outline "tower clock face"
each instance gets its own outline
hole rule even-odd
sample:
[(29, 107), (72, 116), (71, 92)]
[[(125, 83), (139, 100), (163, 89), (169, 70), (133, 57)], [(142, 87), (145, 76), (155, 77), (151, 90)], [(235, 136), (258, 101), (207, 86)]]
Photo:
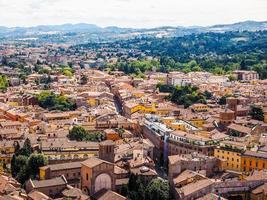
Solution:
[(95, 192), (96, 192), (102, 189), (111, 189), (112, 180), (111, 179), (110, 175), (109, 175), (105, 173), (98, 175), (96, 179), (95, 180)]

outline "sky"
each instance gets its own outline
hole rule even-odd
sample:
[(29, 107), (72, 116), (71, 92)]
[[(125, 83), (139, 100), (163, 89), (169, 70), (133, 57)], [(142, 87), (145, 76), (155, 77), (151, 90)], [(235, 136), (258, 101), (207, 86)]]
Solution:
[(267, 21), (267, 0), (0, 0), (0, 26), (6, 26), (10, 27), (21, 26), (50, 25), (69, 23), (85, 23), (96, 24), (102, 27), (113, 26), (139, 28), (148, 28), (162, 26), (195, 26), (193, 25), (205, 26), (219, 24), (225, 24), (249, 20), (263, 21)]

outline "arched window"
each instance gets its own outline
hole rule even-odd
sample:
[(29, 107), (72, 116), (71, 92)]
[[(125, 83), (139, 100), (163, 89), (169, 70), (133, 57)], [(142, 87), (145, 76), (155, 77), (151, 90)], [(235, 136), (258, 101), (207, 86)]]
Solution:
[(100, 174), (95, 180), (95, 192), (97, 192), (102, 189), (111, 189), (112, 180), (111, 179), (110, 175), (109, 175), (105, 173), (104, 174)]

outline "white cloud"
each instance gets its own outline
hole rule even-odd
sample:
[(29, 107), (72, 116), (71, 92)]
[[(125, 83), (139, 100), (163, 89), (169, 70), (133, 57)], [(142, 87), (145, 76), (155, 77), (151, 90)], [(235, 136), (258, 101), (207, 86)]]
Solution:
[(171, 25), (175, 26), (182, 25), (186, 26), (195, 25), (208, 25), (222, 23), (230, 23), (247, 20), (259, 20), (257, 21), (267, 20), (267, 0), (0, 0), (0, 26), (29, 26), (41, 24), (79, 23), (81, 22), (97, 24), (101, 26), (108, 26), (113, 25), (125, 27), (152, 27), (166, 25)]

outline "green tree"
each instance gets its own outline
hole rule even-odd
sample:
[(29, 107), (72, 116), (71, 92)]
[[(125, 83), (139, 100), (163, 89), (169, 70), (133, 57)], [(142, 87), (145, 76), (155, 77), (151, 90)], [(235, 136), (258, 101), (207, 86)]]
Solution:
[(145, 200), (146, 198), (145, 188), (144, 185), (144, 181), (142, 181), (140, 177), (139, 177), (136, 184), (138, 186), (137, 190), (138, 198), (136, 199), (140, 200), (138, 199), (142, 200)]
[[(170, 96), (168, 98), (173, 102), (179, 105), (184, 105), (185, 109), (186, 108), (190, 106), (195, 103), (206, 103), (206, 99), (205, 95), (201, 93), (197, 87), (191, 86), (185, 86), (181, 87), (175, 87), (172, 92)], [(163, 86), (167, 88), (169, 87)], [(163, 87), (162, 85), (161, 87)]]
[(240, 64), (240, 69), (243, 70), (248, 70), (248, 68), (247, 68), (245, 60), (242, 60)]
[(27, 166), (25, 165), (21, 166), (20, 167), (20, 168), (16, 177), (16, 180), (19, 180), (17, 181), (24, 185), (25, 182), (29, 179), (29, 175), (27, 170)]
[(204, 93), (204, 95), (207, 99), (211, 99), (213, 95), (212, 94), (212, 93), (206, 90)]
[(19, 148), (17, 145), (15, 152), (16, 153), (12, 156), (11, 163), (11, 172), (12, 176), (18, 180), (21, 184), (24, 184), (26, 180), (28, 180), (30, 177), (36, 179), (39, 172), (39, 167), (43, 166), (47, 164), (47, 161), (45, 157), (41, 154), (33, 154), (31, 147), (30, 139), (26, 139), (22, 148), (18, 149)]
[(130, 191), (134, 190), (136, 185), (137, 177), (135, 174), (131, 173), (129, 178), (128, 187), (129, 191)]
[(13, 145), (15, 150), (15, 154), (18, 154), (20, 150), (20, 145), (18, 141), (15, 141)]
[(232, 82), (237, 80), (235, 76), (231, 74), (231, 75), (228, 76), (230, 82), (231, 81)]
[(2, 91), (6, 91), (8, 86), (8, 81), (6, 76), (0, 75), (0, 90)]
[(88, 77), (86, 75), (82, 75), (80, 82), (83, 86), (84, 85), (87, 84), (88, 80)]
[(20, 151), (20, 155), (23, 155), (28, 157), (33, 153), (31, 145), (31, 142), (29, 138), (28, 137), (25, 141), (23, 146), (21, 150)]
[(145, 183), (144, 179), (139, 176), (136, 175), (131, 173), (130, 176), (128, 184), (128, 197), (132, 200), (145, 200), (145, 189), (144, 187)]
[(31, 177), (35, 179), (39, 173), (39, 167), (41, 167), (47, 165), (48, 163), (47, 159), (41, 154), (32, 154), (29, 158), (28, 160), (27, 167), (28, 172)]
[(253, 119), (261, 121), (265, 120), (264, 119), (264, 113), (261, 107), (253, 105), (252, 107), (251, 105), (251, 109), (250, 114), (251, 115)]
[(221, 105), (226, 105), (226, 101), (227, 97), (230, 97), (226, 95), (225, 95), (220, 98), (218, 103)]
[(158, 88), (160, 92), (172, 93), (175, 89), (174, 86), (163, 84), (159, 83), (157, 86), (157, 88)]
[(46, 109), (53, 110), (67, 111), (76, 109), (76, 103), (68, 99), (63, 95), (56, 95), (49, 91), (44, 91), (37, 95), (38, 105)]
[(70, 140), (83, 141), (84, 139), (87, 135), (86, 131), (83, 127), (79, 126), (75, 126), (69, 131), (69, 135), (68, 136)]
[(146, 192), (146, 200), (168, 200), (170, 197), (170, 192), (169, 183), (166, 181), (159, 178), (155, 179), (153, 179), (149, 184), (146, 189), (145, 194)]
[(221, 67), (217, 67), (213, 69), (213, 73), (217, 75), (221, 75), (225, 74), (225, 72)]
[(126, 197), (127, 195), (128, 197), (128, 186), (127, 185), (123, 185), (121, 189), (120, 195), (121, 193), (121, 195)]
[(14, 154), (13, 155), (11, 161), (11, 173), (12, 177), (16, 177), (17, 173), (19, 169), (17, 168), (16, 161), (17, 156)]
[(261, 80), (262, 79), (267, 79), (267, 63), (266, 61), (261, 63), (260, 63), (253, 66), (253, 70), (255, 70), (259, 75)]
[(25, 168), (26, 170), (28, 157), (24, 155), (19, 155), (17, 156), (14, 154), (11, 161), (11, 172), (12, 176), (16, 178), (18, 175), (21, 169)]
[(71, 76), (73, 75), (71, 71), (67, 69), (66, 68), (63, 72), (64, 75), (69, 77), (73, 77)]

